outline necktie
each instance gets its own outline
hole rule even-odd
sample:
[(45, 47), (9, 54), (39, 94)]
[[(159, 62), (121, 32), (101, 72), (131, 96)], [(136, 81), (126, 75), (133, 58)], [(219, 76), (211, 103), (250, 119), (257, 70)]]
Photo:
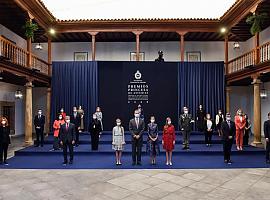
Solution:
[(66, 127), (66, 129), (67, 131), (69, 126), (67, 122)]
[(230, 129), (230, 121), (227, 122), (229, 127)]
[(139, 125), (138, 119), (136, 119), (136, 124), (138, 130), (138, 123)]

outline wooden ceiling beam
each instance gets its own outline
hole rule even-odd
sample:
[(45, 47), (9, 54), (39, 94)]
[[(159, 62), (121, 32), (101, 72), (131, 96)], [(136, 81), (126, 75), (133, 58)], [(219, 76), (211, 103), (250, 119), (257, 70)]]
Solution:
[(181, 20), (173, 21), (169, 20), (159, 21), (141, 21), (128, 20), (124, 21), (86, 21), (68, 22), (70, 21), (64, 22), (58, 22), (55, 27), (56, 31), (61, 33), (64, 32), (88, 32), (92, 31), (103, 32), (133, 32), (139, 30), (145, 32), (204, 32), (214, 32), (218, 31), (219, 24), (219, 20)]
[(234, 6), (225, 13), (220, 19), (220, 24), (225, 26), (230, 29), (231, 28), (237, 24), (246, 16), (252, 11), (253, 11), (255, 6), (256, 7), (264, 0), (240, 0), (236, 2)]
[(21, 7), (24, 11), (28, 13), (28, 15), (32, 17), (40, 26), (46, 30), (55, 25), (56, 21), (55, 17), (50, 13), (40, 1), (34, 0), (14, 0), (17, 5)]

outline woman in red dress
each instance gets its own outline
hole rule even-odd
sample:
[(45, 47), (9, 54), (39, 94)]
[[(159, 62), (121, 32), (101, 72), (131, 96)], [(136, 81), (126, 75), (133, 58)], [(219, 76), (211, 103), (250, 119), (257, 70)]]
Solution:
[(62, 125), (66, 122), (65, 121), (63, 118), (62, 114), (59, 114), (58, 119), (55, 120), (53, 125), (54, 135), (54, 140), (53, 149), (55, 150), (59, 150), (59, 133), (61, 125)]
[(172, 165), (172, 152), (174, 148), (175, 144), (175, 129), (171, 122), (171, 118), (168, 117), (166, 120), (166, 123), (163, 129), (162, 143), (163, 147), (166, 152), (166, 165)]
[(243, 140), (244, 132), (246, 124), (246, 120), (241, 109), (238, 109), (237, 114), (235, 117), (236, 134), (236, 143), (237, 149), (238, 151), (242, 151), (243, 149)]

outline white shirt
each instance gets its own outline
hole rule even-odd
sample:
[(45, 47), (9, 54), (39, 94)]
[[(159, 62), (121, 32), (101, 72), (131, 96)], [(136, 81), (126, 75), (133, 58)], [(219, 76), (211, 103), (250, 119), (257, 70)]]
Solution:
[(210, 130), (212, 126), (212, 121), (211, 120), (207, 120), (207, 129)]

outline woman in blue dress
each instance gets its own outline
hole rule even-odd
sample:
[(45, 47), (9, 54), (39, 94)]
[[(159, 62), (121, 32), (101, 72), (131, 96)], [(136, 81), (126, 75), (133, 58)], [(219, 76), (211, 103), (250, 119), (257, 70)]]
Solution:
[(156, 164), (156, 157), (159, 153), (160, 149), (159, 148), (158, 131), (158, 126), (155, 122), (155, 117), (151, 115), (150, 122), (148, 125), (148, 134), (147, 147), (147, 151), (150, 155), (151, 159), (151, 164), (154, 165)]

